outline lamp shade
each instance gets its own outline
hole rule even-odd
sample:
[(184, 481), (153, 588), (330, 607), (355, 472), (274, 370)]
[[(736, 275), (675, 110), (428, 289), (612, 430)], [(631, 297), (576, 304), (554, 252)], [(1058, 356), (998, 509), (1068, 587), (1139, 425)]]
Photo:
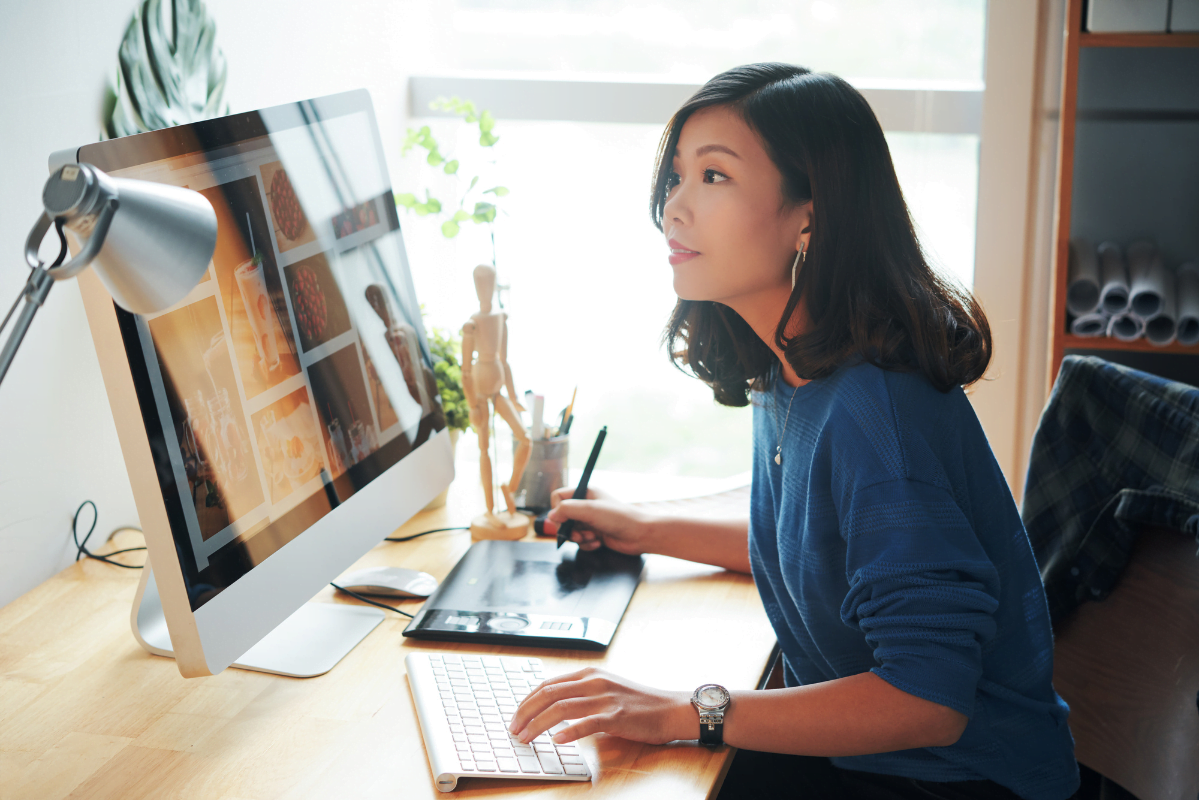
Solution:
[(210, 203), (199, 193), (186, 188), (138, 180), (113, 178), (88, 164), (67, 165), (50, 177), (42, 198), (47, 216), (60, 219), (82, 242), (82, 250), (64, 266), (77, 272), (89, 263), (119, 306), (133, 313), (146, 314), (160, 311), (182, 300), (201, 280), (214, 252), (217, 235), (217, 217)]

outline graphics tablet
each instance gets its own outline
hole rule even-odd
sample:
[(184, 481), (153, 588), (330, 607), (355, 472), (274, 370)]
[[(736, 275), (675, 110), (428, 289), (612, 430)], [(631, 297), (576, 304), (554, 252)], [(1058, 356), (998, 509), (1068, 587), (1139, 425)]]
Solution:
[(409, 638), (457, 641), (471, 641), (573, 649), (602, 650), (608, 646), (642, 575), (644, 558), (620, 554), (606, 548), (584, 552), (571, 542), (558, 551), (553, 542), (486, 540), (474, 543), (402, 633)]

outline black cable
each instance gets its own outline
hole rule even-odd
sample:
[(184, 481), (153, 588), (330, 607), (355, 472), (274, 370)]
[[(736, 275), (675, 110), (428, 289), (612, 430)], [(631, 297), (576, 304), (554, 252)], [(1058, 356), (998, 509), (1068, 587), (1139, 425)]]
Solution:
[(470, 526), (456, 526), (425, 531), (405, 537), (386, 537), (383, 541), (394, 542), (405, 542), (434, 533), (440, 532), (466, 530), (470, 530)]
[(361, 601), (380, 608), (393, 611), (406, 617), (411, 619), (415, 616), (390, 605), (384, 604), (368, 598), (358, 593), (331, 582), (330, 585), (340, 591), (344, 592)]
[[(111, 556), (122, 553), (146, 550), (144, 546), (123, 549), (102, 555), (95, 554), (88, 550), (86, 546), (97, 525), (98, 519), (98, 510), (94, 502), (86, 499), (78, 508), (72, 520), (72, 533), (74, 542), (77, 548), (76, 561), (78, 561), (82, 556), (126, 569), (142, 569), (143, 565), (130, 565), (111, 560)], [(78, 536), (78, 519), (84, 507), (89, 505), (93, 508), (93, 521), (81, 543)], [(127, 526), (113, 530), (114, 534), (121, 530), (141, 530)]]

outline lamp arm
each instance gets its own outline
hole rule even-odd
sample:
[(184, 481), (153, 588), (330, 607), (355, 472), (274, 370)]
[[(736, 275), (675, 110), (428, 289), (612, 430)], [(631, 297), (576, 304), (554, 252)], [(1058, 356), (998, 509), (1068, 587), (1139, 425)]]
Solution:
[[(69, 252), (63, 230), (63, 218), (53, 219), (44, 211), (31, 231), (26, 244), (26, 259), (32, 269), (26, 284), (0, 325), (0, 333), (3, 332), (17, 307), (24, 297), (25, 305), (17, 319), (8, 339), (0, 351), (0, 381), (1, 383), (36, 313), (44, 303), (55, 280), (70, 276), (58, 274), (58, 270)], [(52, 224), (60, 240), (60, 251), (53, 263), (48, 267), (37, 257), (41, 242)], [(100, 233), (106, 233), (113, 213), (101, 214), (103, 229)], [(87, 264), (80, 264), (80, 270)]]
[(55, 281), (49, 271), (40, 266), (32, 270), (22, 293), (26, 302), (16, 321), (8, 339), (0, 351), (0, 381), (1, 383), (35, 315), (42, 305)]

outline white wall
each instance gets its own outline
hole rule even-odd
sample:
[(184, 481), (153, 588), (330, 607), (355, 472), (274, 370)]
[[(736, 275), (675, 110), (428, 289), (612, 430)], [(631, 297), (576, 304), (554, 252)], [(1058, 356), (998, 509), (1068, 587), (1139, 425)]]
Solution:
[[(54, 287), (0, 389), (0, 606), (23, 593), (71, 563), (75, 549), (69, 544), (71, 514), (84, 499), (94, 499), (100, 510), (96, 539), (120, 525), (137, 524), (137, 515), (78, 289), (71, 281)], [(98, 139), (103, 88), (114, 72), (119, 43), (137, 3), (133, 0), (0, 0), (0, 183), (0, 315), (20, 291), (28, 274), (22, 258), (25, 237), (38, 216), (49, 152)], [(227, 98), (236, 112), (362, 87), (372, 92), (385, 146), (394, 170), (405, 117), (407, 74), (438, 67), (439, 37), (433, 35), (432, 0), (341, 0), (334, 4), (309, 0), (207, 0), (228, 65)]]

